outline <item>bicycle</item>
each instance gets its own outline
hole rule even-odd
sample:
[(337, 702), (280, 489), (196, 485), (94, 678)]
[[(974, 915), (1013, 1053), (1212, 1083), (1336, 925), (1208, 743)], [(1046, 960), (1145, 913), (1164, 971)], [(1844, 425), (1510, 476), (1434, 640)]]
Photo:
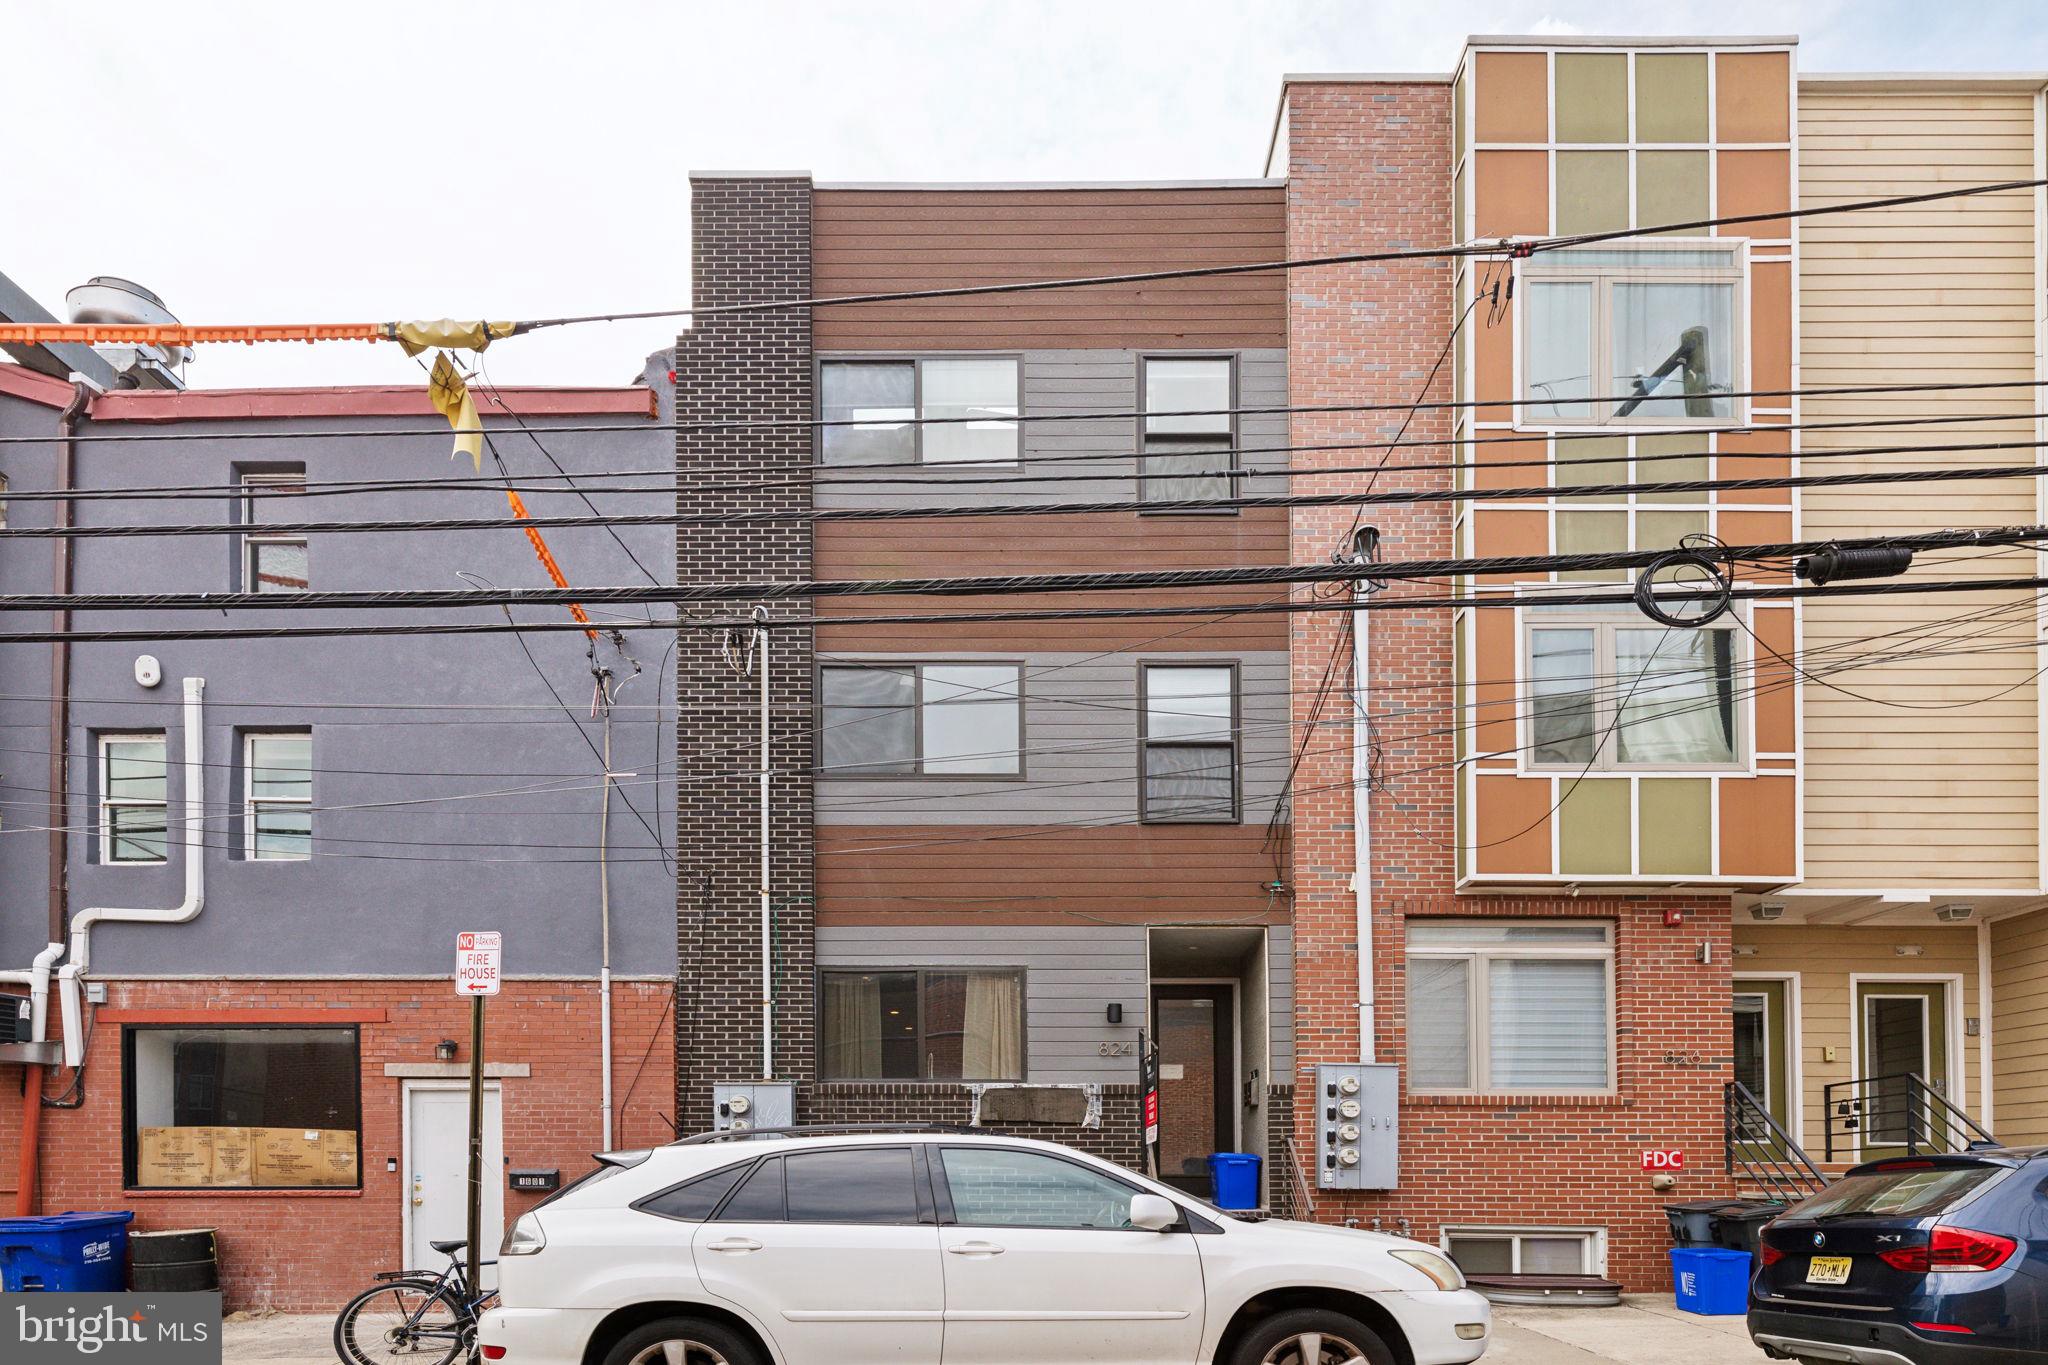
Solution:
[(472, 1295), (462, 1256), (466, 1240), (431, 1241), (431, 1248), (450, 1257), (450, 1265), (438, 1274), (422, 1269), (378, 1272), (377, 1284), (354, 1297), (338, 1314), (332, 1339), (342, 1365), (449, 1365), (460, 1355), (466, 1360), (473, 1358), (476, 1327), (482, 1313), (498, 1301), (495, 1289)]

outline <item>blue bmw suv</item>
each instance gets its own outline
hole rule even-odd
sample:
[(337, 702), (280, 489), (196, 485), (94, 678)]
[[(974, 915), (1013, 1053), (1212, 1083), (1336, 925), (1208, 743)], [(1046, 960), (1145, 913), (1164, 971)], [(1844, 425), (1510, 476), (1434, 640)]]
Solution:
[(1764, 1228), (1749, 1300), (1748, 1331), (1755, 1342), (1773, 1359), (1879, 1365), (2038, 1365), (2048, 1364), (2048, 1147), (1985, 1150), (1874, 1161), (1857, 1167), (1820, 1194), (1792, 1207)]

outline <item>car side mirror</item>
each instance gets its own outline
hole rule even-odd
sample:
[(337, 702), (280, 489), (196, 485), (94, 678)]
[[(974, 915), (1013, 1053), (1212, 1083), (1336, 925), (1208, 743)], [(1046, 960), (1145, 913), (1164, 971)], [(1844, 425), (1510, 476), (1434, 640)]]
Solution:
[(1133, 1197), (1129, 1212), (1129, 1222), (1133, 1228), (1155, 1231), (1166, 1231), (1181, 1222), (1181, 1212), (1177, 1205), (1165, 1198), (1154, 1194), (1140, 1193)]

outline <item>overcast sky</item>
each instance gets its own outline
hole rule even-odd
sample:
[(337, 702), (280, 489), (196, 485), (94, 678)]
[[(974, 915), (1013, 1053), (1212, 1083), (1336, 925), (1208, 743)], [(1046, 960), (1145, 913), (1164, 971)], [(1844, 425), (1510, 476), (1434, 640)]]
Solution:
[[(1282, 72), (1450, 69), (1468, 32), (1800, 34), (1799, 66), (1806, 70), (2048, 69), (2048, 27), (2039, 0), (1936, 6), (1924, 0), (1664, 0), (1658, 4), (1496, 0), (1011, 0), (1005, 3), (390, 3), (0, 3), (10, 129), (0, 181), (0, 268), (61, 316), (65, 289), (99, 272), (141, 280), (187, 322), (367, 321), (426, 316), (529, 317), (681, 305), (690, 298), (687, 173), (693, 169), (806, 169), (822, 180), (1040, 180), (1252, 177), (1260, 173)], [(502, 343), (489, 354), (497, 383), (625, 383), (676, 328), (657, 322), (569, 328)], [(394, 346), (337, 345), (204, 348), (188, 372), (192, 385), (418, 382), (419, 372)]]

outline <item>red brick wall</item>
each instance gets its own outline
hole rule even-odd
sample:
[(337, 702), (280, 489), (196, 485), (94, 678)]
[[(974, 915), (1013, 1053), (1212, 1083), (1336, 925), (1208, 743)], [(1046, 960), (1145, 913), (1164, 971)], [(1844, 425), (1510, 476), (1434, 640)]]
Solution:
[[(336, 1309), (378, 1270), (400, 1266), (405, 1172), (386, 1172), (386, 1158), (402, 1156), (402, 1082), (383, 1073), (387, 1062), (432, 1063), (436, 1041), (454, 1037), (468, 1059), (470, 1012), (445, 981), (109, 982), (109, 1000), (89, 1044), (82, 1108), (43, 1111), (42, 1210), (133, 1210), (135, 1229), (217, 1228), (227, 1308)], [(124, 1193), (122, 1185), (121, 1011), (175, 1011), (162, 1022), (226, 1023), (231, 1010), (302, 1011), (360, 1022), (363, 1188), (359, 1191)], [(508, 1166), (560, 1168), (565, 1181), (584, 1173), (601, 1141), (598, 1005), (594, 982), (513, 981), (487, 1006), (486, 1061), (528, 1063), (531, 1075), (501, 1080), (504, 1155)], [(613, 983), (615, 1147), (628, 1148), (666, 1141), (673, 1135), (662, 1116), (674, 1117), (672, 988), (666, 981)], [(7, 1184), (13, 1184), (20, 1112), (13, 1067), (0, 1068), (0, 1142)], [(508, 1220), (540, 1198), (505, 1192)]]
[[(1593, 1100), (1410, 1097), (1404, 1101), (1401, 1188), (1384, 1194), (1315, 1193), (1317, 1218), (1408, 1219), (1414, 1236), (1433, 1242), (1444, 1225), (1598, 1226), (1609, 1229), (1608, 1272), (1636, 1290), (1668, 1286), (1662, 1201), (1722, 1193), (1719, 1086), (1727, 1079), (1729, 914), (1727, 900), (1461, 897), (1454, 892), (1453, 639), (1447, 611), (1378, 611), (1372, 620), (1371, 709), (1380, 720), (1382, 788), (1372, 797), (1378, 1059), (1403, 1061), (1403, 948), (1408, 915), (1538, 914), (1607, 917), (1617, 925), (1617, 1096)], [(1290, 91), (1289, 255), (1299, 257), (1436, 244), (1451, 241), (1449, 88), (1442, 84), (1297, 84)], [(1442, 260), (1298, 271), (1290, 279), (1290, 404), (1414, 403), (1454, 321), (1451, 264)], [(1299, 1068), (1359, 1057), (1349, 708), (1341, 692), (1312, 734), (1295, 783), (1293, 878)], [(1350, 659), (1345, 614), (1327, 611), (1293, 617), (1295, 724), (1307, 727), (1313, 694), (1334, 654), (1342, 684)], [(1452, 504), (1368, 508), (1361, 522), (1379, 528), (1386, 559), (1448, 557), (1454, 553)], [(1295, 446), (1394, 438), (1403, 412), (1297, 414), (1291, 426)], [(1293, 562), (1320, 562), (1345, 543), (1354, 508), (1297, 509), (1293, 524)], [(1684, 1146), (1690, 1168), (1674, 1195), (1651, 1192), (1639, 1155), (1647, 1147)], [(1380, 455), (1346, 450), (1296, 454), (1296, 467), (1372, 466)], [(1385, 473), (1380, 490), (1450, 487), (1447, 472)], [(1425, 410), (1408, 425), (1407, 440), (1450, 436), (1448, 414)], [(1444, 450), (1399, 448), (1388, 467), (1446, 462)], [(1312, 1108), (1299, 1106), (1294, 1136), (1301, 1151), (1313, 1150)], [(1366, 487), (1368, 475), (1314, 479), (1315, 492)], [(1426, 394), (1434, 402), (1451, 398), (1451, 359)], [(1684, 908), (1683, 927), (1663, 927), (1664, 908)]]

